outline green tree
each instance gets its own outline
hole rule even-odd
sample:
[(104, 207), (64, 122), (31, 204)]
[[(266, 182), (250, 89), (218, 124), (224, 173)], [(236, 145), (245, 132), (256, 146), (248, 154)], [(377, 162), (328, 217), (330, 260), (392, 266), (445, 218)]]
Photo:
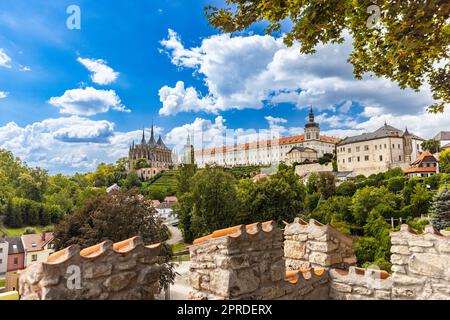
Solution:
[(327, 224), (332, 222), (336, 223), (346, 221), (351, 223), (353, 219), (350, 208), (351, 204), (351, 197), (339, 196), (333, 196), (326, 200), (320, 201), (316, 209), (312, 212), (311, 217), (323, 223)]
[(317, 185), (318, 192), (326, 199), (336, 194), (336, 190), (335, 178), (334, 174), (327, 172), (320, 172), (318, 176)]
[(139, 170), (140, 169), (149, 167), (148, 161), (146, 159), (142, 158), (134, 161), (133, 167), (135, 170)]
[(404, 177), (397, 176), (395, 177), (389, 178), (387, 181), (387, 187), (392, 193), (396, 194), (402, 191), (404, 187), (405, 181), (406, 183), (406, 178)]
[(439, 157), (440, 164), (439, 165), (441, 172), (448, 173), (450, 173), (450, 148), (448, 148), (440, 152)]
[(216, 230), (228, 227), (234, 224), (237, 210), (239, 206), (237, 199), (236, 184), (236, 180), (230, 173), (226, 173), (221, 167), (209, 167), (196, 173), (191, 179), (190, 184), (191, 191), (182, 195), (174, 212), (178, 215), (180, 222), (180, 226), (186, 240), (190, 240), (211, 233)]
[(430, 110), (436, 112), (444, 110), (444, 105), (450, 102), (450, 64), (447, 59), (450, 42), (449, 28), (450, 6), (447, 0), (423, 1), (408, 1), (380, 0), (376, 2), (371, 1), (333, 0), (325, 1), (319, 0), (299, 1), (247, 0), (228, 0), (225, 9), (208, 5), (206, 15), (211, 25), (227, 33), (245, 30), (253, 24), (267, 20), (266, 32), (270, 34), (281, 31), (282, 21), (287, 20), (291, 22), (290, 29), (285, 32), (284, 43), (289, 46), (299, 41), (301, 53), (312, 54), (318, 45), (329, 43), (341, 43), (345, 41), (344, 34), (348, 31), (352, 37), (353, 50), (348, 61), (353, 64), (355, 77), (361, 79), (365, 73), (372, 72), (377, 76), (387, 78), (397, 82), (401, 88), (409, 87), (418, 91), (427, 81), (436, 103), (430, 106)]
[(357, 191), (353, 197), (352, 200), (351, 210), (356, 221), (362, 227), (366, 222), (369, 214), (374, 208), (380, 204), (383, 204), (388, 207), (393, 208), (397, 207), (398, 198), (387, 189), (387, 188), (383, 186), (378, 188), (376, 187), (366, 187)]
[[(57, 249), (62, 249), (71, 245), (77, 244), (83, 247), (91, 246), (107, 240), (118, 242), (136, 236), (140, 236), (146, 244), (158, 243), (167, 240), (168, 235), (167, 228), (156, 215), (154, 209), (144, 204), (134, 192), (120, 192), (113, 195), (104, 194), (91, 198), (71, 215), (67, 215), (60, 223), (55, 226), (54, 234), (55, 238), (55, 245)], [(174, 276), (173, 267), (169, 262), (172, 254), (169, 246), (163, 245), (162, 256), (160, 262), (163, 268), (160, 277), (160, 284), (162, 289), (168, 282), (173, 282)]]
[(445, 185), (442, 191), (435, 196), (433, 200), (432, 208), (431, 223), (436, 230), (442, 230), (450, 227), (450, 192), (448, 189), (447, 185)]
[(194, 164), (182, 164), (179, 168), (179, 174), (177, 178), (177, 195), (181, 196), (183, 194), (187, 192), (189, 192), (190, 188), (190, 182), (189, 184), (190, 179), (194, 176), (197, 171), (197, 166)]
[(411, 209), (412, 209), (411, 213), (413, 217), (419, 217), (419, 216), (428, 214), (429, 209), (431, 204), (432, 197), (433, 197), (431, 193), (427, 190), (424, 184), (417, 184), (414, 188), (414, 192), (411, 197)]
[(436, 140), (432, 139), (431, 139), (424, 141), (421, 145), (421, 146), (423, 150), (427, 150), (434, 154), (435, 153), (439, 152), (440, 146), (440, 142)]
[(133, 171), (128, 174), (126, 179), (122, 180), (122, 181), (121, 185), (127, 189), (131, 189), (136, 187), (139, 188), (142, 186), (142, 182), (141, 180), (135, 171)]
[(336, 195), (341, 196), (345, 196), (349, 197), (353, 196), (357, 189), (355, 183), (354, 183), (350, 181), (343, 181), (336, 189)]
[(240, 224), (248, 224), (260, 221), (275, 220), (280, 223), (284, 220), (291, 221), (305, 211), (305, 188), (296, 175), (289, 169), (279, 171), (268, 179), (264, 179), (254, 183), (250, 180), (239, 184), (239, 189), (238, 193), (241, 206), (239, 216), (242, 220), (236, 221)]

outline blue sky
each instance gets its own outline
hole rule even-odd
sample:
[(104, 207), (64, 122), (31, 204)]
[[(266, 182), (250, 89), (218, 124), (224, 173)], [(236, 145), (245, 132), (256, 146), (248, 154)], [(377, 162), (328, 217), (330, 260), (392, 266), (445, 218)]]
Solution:
[[(226, 129), (238, 135), (251, 135), (252, 130), (277, 130), (282, 135), (301, 134), (309, 107), (314, 106), (324, 134), (343, 137), (375, 129), (386, 121), (403, 129), (406, 124), (416, 133), (427, 138), (450, 126), (449, 114), (434, 116), (426, 114), (424, 108), (432, 101), (427, 87), (420, 93), (400, 89), (388, 80), (368, 76), (361, 82), (352, 77), (352, 67), (345, 62), (351, 47), (351, 38), (342, 46), (321, 46), (315, 56), (301, 56), (297, 47), (285, 48), (280, 35), (270, 36), (264, 35), (261, 24), (245, 32), (231, 36), (221, 34), (210, 26), (204, 17), (203, 6), (221, 1), (143, 1), (73, 1), (51, 0), (43, 1), (0, 1), (0, 148), (11, 150), (30, 164), (42, 166), (53, 173), (60, 172), (68, 174), (93, 170), (101, 161), (112, 162), (126, 154), (128, 144), (139, 137), (143, 126), (149, 127), (153, 121), (169, 146), (177, 149), (184, 143), (187, 133), (202, 130), (208, 145), (223, 143), (218, 138)], [(81, 30), (70, 30), (66, 27), (67, 7), (74, 4), (81, 8)]]

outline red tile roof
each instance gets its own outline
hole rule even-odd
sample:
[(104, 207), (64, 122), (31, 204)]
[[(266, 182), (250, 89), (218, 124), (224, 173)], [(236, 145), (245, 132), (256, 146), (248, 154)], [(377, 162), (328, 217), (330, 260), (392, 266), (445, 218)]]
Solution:
[(46, 233), (45, 234), (45, 239), (43, 239), (43, 234), (36, 234), (22, 235), (22, 240), (24, 247), (25, 250), (30, 252), (31, 251), (39, 251), (44, 249), (42, 248), (54, 239), (53, 234), (52, 232), (48, 232)]
[(412, 168), (409, 168), (405, 170), (405, 173), (422, 173), (420, 172), (428, 173), (432, 172), (436, 173), (436, 167), (416, 167)]

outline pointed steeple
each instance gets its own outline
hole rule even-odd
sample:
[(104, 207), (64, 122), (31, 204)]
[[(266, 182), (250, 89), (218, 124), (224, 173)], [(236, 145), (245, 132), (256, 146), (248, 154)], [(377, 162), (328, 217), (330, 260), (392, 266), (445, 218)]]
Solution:
[(142, 137), (141, 144), (144, 145), (146, 144), (145, 133), (145, 128), (144, 126), (142, 133)]
[(155, 138), (154, 135), (154, 125), (152, 120), (151, 135), (149, 142), (150, 147), (151, 146), (155, 146), (156, 144)]
[(190, 145), (191, 143), (190, 135), (189, 133), (187, 137), (187, 141), (186, 145)]
[(407, 126), (406, 125), (404, 135), (410, 135), (409, 131), (408, 130)]
[(315, 117), (312, 106), (311, 105), (309, 116), (309, 122), (313, 123), (315, 119)]
[(165, 146), (165, 145), (160, 135), (157, 142), (157, 145), (164, 148)]

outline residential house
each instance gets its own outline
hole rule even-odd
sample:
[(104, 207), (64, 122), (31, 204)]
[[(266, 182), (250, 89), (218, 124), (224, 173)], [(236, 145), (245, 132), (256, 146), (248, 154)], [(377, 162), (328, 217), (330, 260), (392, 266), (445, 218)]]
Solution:
[(8, 249), (9, 247), (8, 242), (4, 239), (0, 238), (0, 274), (3, 274), (7, 272), (8, 253)]
[(53, 233), (49, 232), (43, 232), (42, 234), (38, 234), (22, 235), (22, 242), (24, 247), (25, 253), (25, 260), (24, 265), (26, 267), (32, 263), (40, 261), (47, 259), (50, 254), (54, 252), (53, 245), (52, 243), (54, 238)]
[(164, 219), (168, 219), (173, 218), (173, 211), (172, 207), (177, 203), (171, 202), (163, 202), (156, 206), (155, 209), (160, 217)]
[(8, 243), (9, 243), (8, 260), (8, 264), (7, 271), (10, 272), (18, 270), (24, 269), (25, 253), (22, 241), (21, 236), (10, 236), (5, 238)]
[(440, 172), (439, 171), (439, 163), (435, 156), (430, 152), (426, 150), (413, 162), (411, 163), (411, 167), (405, 170), (405, 174), (409, 177), (428, 177)]
[(176, 204), (177, 202), (177, 197), (175, 196), (167, 196), (166, 198), (165, 196), (164, 202), (170, 203), (172, 204)]

